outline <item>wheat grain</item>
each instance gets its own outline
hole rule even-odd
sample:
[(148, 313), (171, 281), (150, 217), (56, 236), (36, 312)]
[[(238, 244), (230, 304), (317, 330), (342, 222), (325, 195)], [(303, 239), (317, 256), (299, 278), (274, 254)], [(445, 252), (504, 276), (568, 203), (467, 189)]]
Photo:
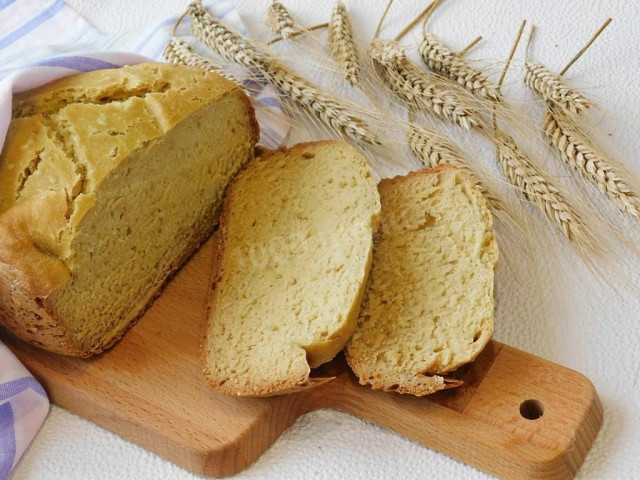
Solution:
[(506, 209), (503, 201), (490, 191), (478, 178), (469, 165), (469, 161), (461, 151), (453, 144), (435, 132), (430, 131), (420, 127), (413, 123), (410, 123), (407, 133), (407, 140), (412, 151), (423, 163), (426, 167), (433, 167), (445, 163), (450, 164), (462, 169), (470, 175), (474, 180), (478, 188), (489, 204), (494, 210), (505, 211)]
[(217, 65), (210, 60), (197, 54), (186, 42), (176, 37), (172, 37), (169, 43), (166, 47), (163, 53), (164, 58), (170, 63), (200, 68), (205, 71), (215, 73), (233, 82), (238, 86), (243, 87), (239, 81), (226, 73)]
[(640, 202), (637, 194), (622, 177), (616, 169), (600, 150), (580, 129), (563, 110), (551, 104), (545, 114), (543, 125), (543, 129), (549, 141), (558, 151), (565, 162), (576, 171), (598, 188), (598, 190), (612, 200), (621, 211), (640, 219)]
[(433, 35), (425, 32), (424, 37), (418, 47), (418, 51), (425, 64), (432, 70), (444, 76), (449, 78), (476, 96), (482, 99), (489, 99), (495, 101), (500, 101), (502, 97), (498, 86), (489, 81), (481, 70), (470, 65), (466, 59), (452, 51), (437, 38)]
[(345, 135), (360, 144), (379, 145), (377, 137), (370, 131), (366, 123), (355, 115), (338, 99), (307, 81), (277, 59), (260, 49), (247, 39), (231, 31), (205, 9), (200, 2), (193, 2), (189, 7), (189, 12), (192, 18), (191, 26), (196, 37), (216, 53), (229, 60), (250, 68), (255, 68), (278, 90), (280, 94), (313, 115), (338, 133)]
[(494, 134), (497, 151), (497, 160), (507, 178), (520, 190), (524, 197), (535, 205), (543, 212), (550, 222), (557, 226), (568, 240), (574, 241), (586, 246), (593, 245), (591, 234), (575, 209), (548, 176), (538, 169), (535, 165), (518, 147), (513, 138), (498, 129)]
[(382, 77), (385, 82), (397, 95), (411, 106), (428, 110), (434, 113), (439, 117), (451, 121), (466, 130), (471, 128), (482, 129), (482, 125), (473, 111), (457, 93), (438, 84), (409, 59), (397, 42), (389, 40), (375, 40), (372, 44), (370, 55), (373, 60), (380, 68)]
[(376, 39), (372, 42), (369, 53), (372, 59), (383, 66), (391, 65), (392, 66), (398, 66), (404, 63), (408, 60), (406, 52), (396, 41)]
[(352, 26), (348, 16), (346, 8), (341, 0), (337, 0), (334, 8), (329, 26), (329, 42), (331, 54), (340, 67), (346, 80), (353, 86), (358, 86), (360, 83), (360, 64), (358, 56), (357, 46), (354, 39)]
[(289, 38), (294, 32), (294, 23), (292, 17), (284, 6), (284, 5), (277, 1), (273, 1), (268, 8), (267, 15), (267, 26), (275, 33), (280, 35), (284, 39)]
[(591, 102), (579, 92), (565, 84), (562, 77), (553, 73), (543, 65), (537, 62), (527, 61), (525, 64), (525, 75), (524, 80), (526, 85), (549, 102), (554, 103), (574, 113), (579, 114), (583, 112), (592, 106)]

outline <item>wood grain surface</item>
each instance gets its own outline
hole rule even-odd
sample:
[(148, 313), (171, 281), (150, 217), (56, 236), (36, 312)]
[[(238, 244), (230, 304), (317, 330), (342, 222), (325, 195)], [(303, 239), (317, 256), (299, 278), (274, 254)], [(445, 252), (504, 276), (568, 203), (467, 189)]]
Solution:
[(216, 477), (232, 475), (251, 464), (298, 416), (318, 408), (340, 409), (393, 430), (427, 446), (498, 477), (513, 479), (568, 479), (576, 475), (602, 424), (602, 406), (590, 381), (581, 374), (497, 342), (491, 342), (475, 363), (456, 372), (465, 385), (422, 398), (374, 391), (357, 383), (341, 356), (319, 369), (318, 376), (335, 375), (334, 381), (297, 394), (267, 398), (237, 398), (220, 395), (206, 385), (201, 374), (198, 353), (202, 324), (214, 266), (214, 243), (211, 239), (181, 270), (138, 324), (111, 351), (89, 360), (64, 357), (44, 352), (2, 334), (2, 338), (44, 386), (53, 402), (88, 419), (196, 474)]

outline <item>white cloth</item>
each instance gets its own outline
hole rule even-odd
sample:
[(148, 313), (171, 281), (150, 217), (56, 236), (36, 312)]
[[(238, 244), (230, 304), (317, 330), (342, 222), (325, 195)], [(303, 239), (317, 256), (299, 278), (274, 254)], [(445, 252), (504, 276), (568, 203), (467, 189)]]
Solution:
[[(582, 480), (637, 480), (640, 476), (640, 298), (620, 297), (590, 279), (590, 274), (573, 256), (565, 259), (550, 249), (536, 261), (548, 264), (549, 274), (527, 277), (517, 284), (506, 269), (498, 270), (496, 339), (585, 373), (594, 382), (605, 407), (605, 424), (578, 476)], [(444, 1), (428, 26), (452, 47), (461, 48), (481, 33), (486, 38), (468, 56), (478, 59), (505, 59), (522, 18), (535, 22), (539, 29), (531, 53), (557, 72), (609, 15), (615, 20), (568, 75), (615, 116), (599, 125), (599, 130), (613, 140), (627, 166), (640, 173), (640, 137), (636, 132), (640, 121), (640, 60), (638, 56), (640, 6), (635, 2), (600, 2), (596, 0), (540, 0), (533, 2), (502, 0)], [(402, 479), (475, 480), (489, 476), (386, 430), (342, 413), (327, 410), (308, 414), (295, 423), (251, 468), (236, 476), (233, 480), (300, 479), (334, 480), (342, 478), (370, 480)], [(55, 407), (38, 437), (18, 468), (13, 480), (91, 479), (196, 479), (193, 475), (94, 425)], [(189, 0), (68, 0), (73, 7), (101, 30), (114, 34), (184, 10)], [(386, 1), (345, 0), (360, 40), (370, 40)], [(333, 1), (282, 0), (296, 18), (308, 26), (328, 20)], [(429, 2), (422, 0), (396, 0), (384, 25), (383, 36), (392, 36)], [(264, 17), (269, 0), (236, 0), (238, 10), (252, 33), (264, 32)], [(531, 102), (533, 97), (522, 85), (522, 47), (507, 80), (506, 94), (516, 102)], [(638, 284), (640, 267), (634, 260), (628, 274)], [(493, 164), (492, 152), (488, 149), (478, 152), (487, 166)], [(571, 268), (586, 279), (583, 285), (572, 281)], [(555, 159), (541, 149), (537, 158), (551, 164)], [(404, 43), (414, 47), (417, 35), (407, 37)], [(514, 267), (531, 270), (525, 258)], [(292, 142), (303, 135), (293, 131)]]

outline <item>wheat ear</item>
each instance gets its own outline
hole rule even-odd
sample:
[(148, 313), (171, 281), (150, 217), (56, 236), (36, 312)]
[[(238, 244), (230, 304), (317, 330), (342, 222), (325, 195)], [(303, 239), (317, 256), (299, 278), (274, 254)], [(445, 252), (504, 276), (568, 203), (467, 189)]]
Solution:
[(366, 123), (351, 113), (341, 101), (302, 78), (274, 57), (262, 51), (249, 40), (230, 30), (204, 8), (200, 2), (195, 2), (189, 5), (189, 13), (192, 18), (191, 24), (195, 36), (216, 53), (229, 60), (250, 68), (255, 68), (285, 97), (304, 110), (310, 113), (338, 133), (345, 135), (360, 144), (376, 145), (380, 143), (375, 135), (370, 132)]
[(356, 43), (354, 42), (353, 29), (346, 8), (341, 0), (337, 0), (332, 15), (329, 26), (329, 44), (331, 53), (341, 69), (345, 78), (351, 85), (356, 86), (360, 85), (360, 65)]
[(504, 202), (489, 190), (478, 178), (469, 165), (469, 161), (461, 151), (453, 144), (435, 132), (430, 131), (420, 127), (410, 122), (407, 133), (407, 140), (412, 151), (422, 162), (426, 167), (433, 167), (445, 163), (453, 165), (467, 172), (474, 180), (478, 188), (492, 208), (499, 211), (505, 211), (506, 209)]
[(397, 42), (390, 40), (375, 40), (372, 44), (370, 51), (371, 58), (380, 68), (382, 78), (391, 90), (412, 107), (417, 107), (431, 111), (441, 118), (452, 122), (466, 130), (473, 128), (482, 129), (481, 125), (469, 106), (462, 101), (457, 93), (434, 83), (432, 79), (408, 58)]
[[(569, 61), (558, 75), (553, 73), (543, 65), (537, 62), (527, 61), (525, 64), (525, 84), (535, 92), (539, 94), (550, 103), (554, 103), (574, 113), (579, 114), (592, 106), (591, 102), (576, 90), (571, 88), (564, 82), (562, 77), (588, 49), (607, 27), (611, 23), (612, 19), (608, 18), (592, 36), (576, 55)], [(530, 45), (535, 29), (534, 25), (529, 40)]]
[[(496, 118), (494, 114), (494, 133), (493, 138), (497, 152), (496, 159), (504, 174), (514, 186), (518, 188), (526, 199), (538, 207), (552, 224), (556, 225), (566, 238), (590, 249), (595, 249), (595, 241), (591, 232), (586, 226), (575, 209), (551, 179), (538, 168), (518, 146), (513, 138), (498, 128)], [(512, 61), (526, 24), (526, 19), (521, 25), (502, 72), (498, 85), (501, 88)]]
[(547, 176), (538, 169), (535, 165), (518, 147), (513, 138), (498, 129), (495, 134), (498, 162), (506, 176), (514, 186), (518, 187), (526, 199), (530, 201), (539, 208), (552, 223), (556, 225), (569, 240), (577, 241), (583, 244), (589, 244), (592, 236), (578, 214), (561, 192)]
[(613, 201), (620, 210), (640, 219), (640, 201), (637, 194), (622, 177), (616, 169), (594, 143), (589, 139), (563, 110), (551, 104), (545, 113), (543, 124), (543, 129), (550, 143), (557, 149), (564, 161), (594, 185), (604, 194)]
[(283, 4), (277, 1), (273, 1), (268, 8), (267, 15), (267, 26), (275, 33), (280, 35), (284, 39), (289, 38), (294, 32), (294, 23), (291, 16)]
[(227, 74), (217, 65), (210, 60), (197, 54), (185, 41), (173, 36), (169, 43), (166, 47), (163, 53), (164, 58), (169, 62), (175, 64), (196, 67), (208, 72), (213, 72), (233, 82), (238, 86), (243, 87), (240, 81)]
[(488, 99), (499, 102), (502, 98), (499, 87), (488, 80), (483, 71), (470, 65), (465, 58), (451, 50), (432, 34), (425, 32), (424, 36), (418, 47), (418, 51), (425, 64), (432, 70), (444, 76), (449, 78), (476, 96), (482, 99)]
[(462, 56), (483, 37), (478, 38), (462, 52), (455, 53), (436, 37), (426, 31), (427, 23), (435, 10), (440, 5), (440, 0), (436, 0), (424, 10), (397, 35), (394, 40), (399, 41), (423, 16), (423, 39), (418, 46), (418, 52), (428, 68), (452, 80), (479, 98), (497, 101), (501, 100), (500, 90), (498, 86), (490, 82), (481, 70), (474, 67)]
[(539, 63), (531, 61), (526, 61), (525, 66), (525, 75), (524, 80), (526, 85), (532, 90), (542, 96), (545, 100), (556, 104), (574, 113), (579, 114), (590, 108), (592, 104), (584, 95), (568, 86), (564, 81), (562, 77), (553, 73), (543, 65)]

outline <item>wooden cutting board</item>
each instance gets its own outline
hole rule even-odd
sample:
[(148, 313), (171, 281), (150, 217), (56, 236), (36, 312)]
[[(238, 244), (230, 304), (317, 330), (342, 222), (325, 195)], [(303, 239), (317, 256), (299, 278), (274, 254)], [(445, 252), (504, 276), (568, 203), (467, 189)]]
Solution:
[(237, 398), (220, 395), (205, 385), (200, 372), (198, 346), (213, 269), (214, 245), (210, 240), (181, 270), (142, 319), (112, 350), (89, 361), (46, 353), (2, 334), (3, 339), (43, 384), (53, 402), (92, 421), (196, 474), (215, 477), (231, 475), (250, 465), (298, 416), (320, 407), (343, 410), (390, 429), (463, 462), (500, 477), (514, 479), (571, 479), (580, 467), (602, 423), (602, 407), (591, 382), (581, 374), (497, 342), (491, 342), (477, 360), (460, 374), (465, 386), (422, 398), (374, 391), (359, 384), (341, 357), (323, 367), (319, 375), (334, 374), (335, 380), (303, 393), (268, 398)]

